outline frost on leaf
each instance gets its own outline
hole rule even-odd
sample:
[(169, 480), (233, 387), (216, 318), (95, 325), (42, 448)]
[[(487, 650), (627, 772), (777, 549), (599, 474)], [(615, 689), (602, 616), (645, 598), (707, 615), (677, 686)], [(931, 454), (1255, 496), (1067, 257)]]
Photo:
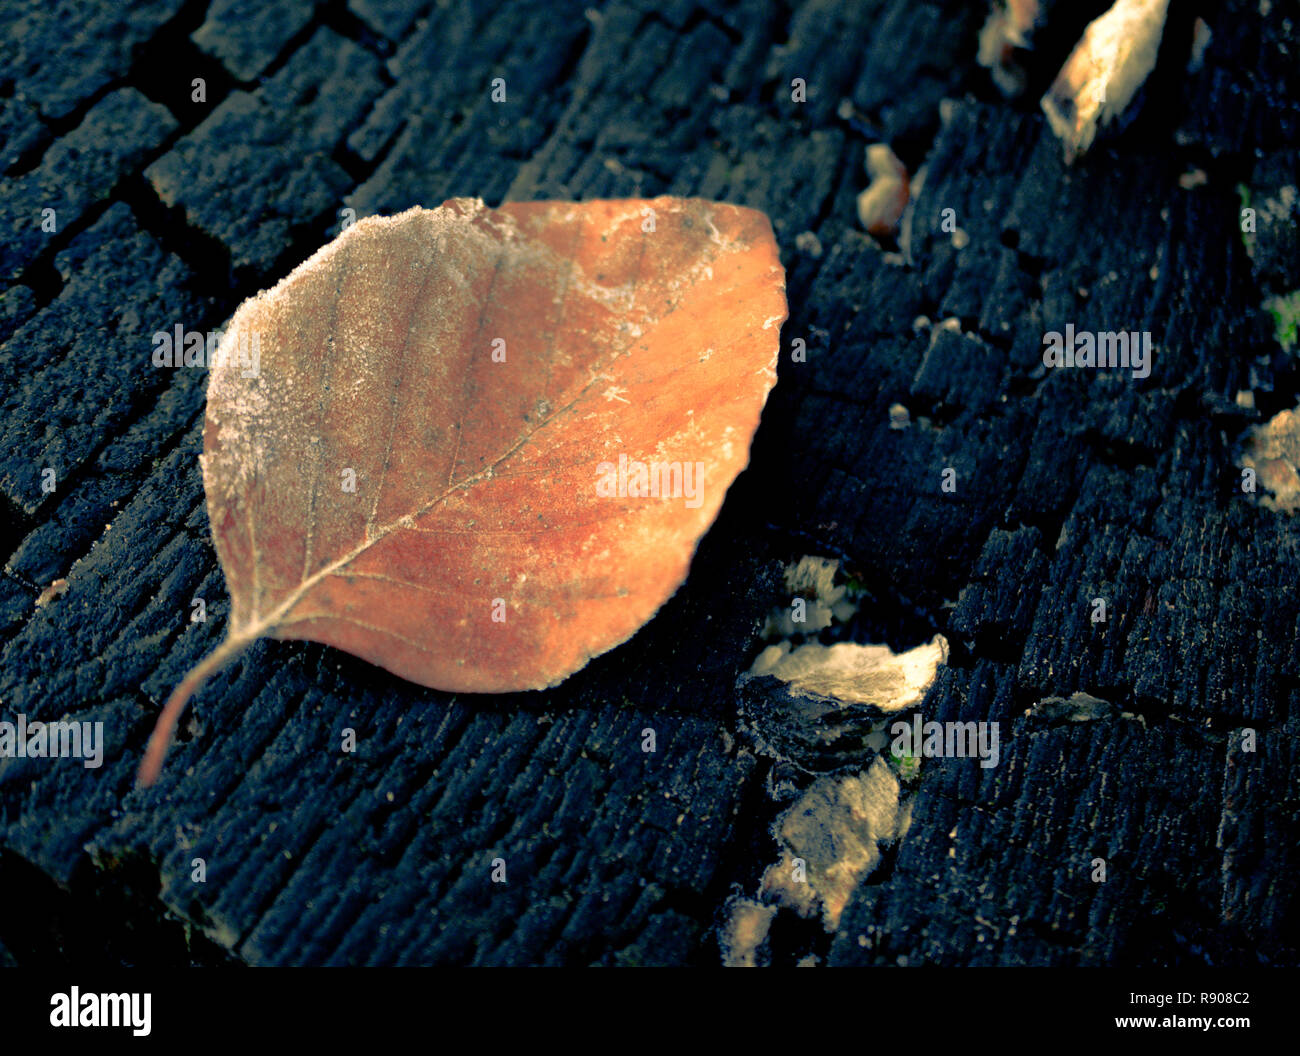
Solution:
[(330, 644), (422, 685), (453, 691), (498, 692), (550, 687), (635, 633), (683, 582), (695, 548), (742, 468), (775, 372), (785, 305), (783, 273), (768, 218), (754, 209), (668, 197), (645, 200), (511, 203), (494, 210), (471, 198), (354, 224), (273, 288), (239, 307), (222, 342), (255, 342), (261, 358), (256, 372), (219, 351), (209, 384), (202, 466), (210, 522), (232, 601), (226, 641), (179, 685), (164, 709), (140, 774), (146, 784), (156, 775), (183, 703), (207, 677), (260, 636)]

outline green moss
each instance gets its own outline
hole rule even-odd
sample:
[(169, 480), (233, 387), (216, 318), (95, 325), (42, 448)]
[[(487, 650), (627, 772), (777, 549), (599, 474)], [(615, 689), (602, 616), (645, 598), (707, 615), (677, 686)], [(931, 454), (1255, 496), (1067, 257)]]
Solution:
[(902, 781), (912, 781), (919, 775), (920, 757), (910, 752), (897, 752), (891, 748), (891, 757)]
[(1273, 297), (1266, 301), (1264, 306), (1273, 317), (1275, 337), (1284, 351), (1292, 351), (1300, 342), (1300, 288), (1289, 294)]

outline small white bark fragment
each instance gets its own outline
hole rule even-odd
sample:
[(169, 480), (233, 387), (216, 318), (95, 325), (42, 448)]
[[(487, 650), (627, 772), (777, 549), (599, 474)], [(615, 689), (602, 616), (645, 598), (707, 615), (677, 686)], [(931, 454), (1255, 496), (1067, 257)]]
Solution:
[(749, 898), (736, 898), (730, 904), (729, 918), (723, 928), (720, 942), (724, 967), (756, 967), (763, 963), (760, 959), (760, 948), (766, 940), (772, 922), (777, 912), (776, 906), (762, 904)]
[(1241, 468), (1255, 470), (1258, 484), (1269, 493), (1260, 495), (1260, 504), (1269, 509), (1290, 513), (1300, 510), (1300, 413), (1298, 408), (1282, 411), (1266, 423), (1252, 427), (1247, 436), (1245, 448), (1239, 463)]
[(993, 0), (990, 13), (980, 33), (977, 60), (980, 65), (989, 69), (995, 83), (1006, 96), (1013, 97), (1022, 93), (1025, 85), (1025, 73), (1013, 59), (1014, 48), (1029, 48), (1033, 32), (1039, 21), (1041, 10), (1039, 0)]
[(1071, 163), (1089, 149), (1099, 129), (1122, 113), (1155, 66), (1168, 8), (1168, 0), (1117, 0), (1109, 10), (1089, 25), (1041, 103), (1053, 130), (1064, 145), (1066, 162)]
[(791, 651), (788, 641), (768, 647), (756, 659), (749, 673), (753, 677), (771, 675), (788, 683), (791, 692), (798, 696), (830, 697), (844, 703), (871, 705), (886, 713), (895, 712), (919, 703), (934, 680), (938, 667), (947, 657), (947, 642), (940, 634), (928, 643), (896, 655), (887, 645), (863, 645), (844, 641), (827, 647), (814, 641)]
[(40, 609), (67, 591), (69, 581), (65, 578), (56, 578), (37, 598), (35, 602), (35, 608)]
[[(820, 912), (825, 930), (835, 932), (846, 904), (861, 879), (870, 873), (880, 861), (880, 844), (892, 841), (900, 835), (900, 782), (879, 755), (864, 773), (821, 777), (775, 822), (774, 833), (782, 851), (780, 859), (765, 871), (760, 894), (808, 919)], [(797, 858), (804, 863), (801, 881), (793, 866)]]
[(1197, 17), (1194, 21), (1192, 46), (1187, 69), (1189, 74), (1199, 72), (1203, 67), (1205, 54), (1213, 36), (1211, 28), (1203, 18)]
[(887, 144), (880, 143), (867, 146), (863, 165), (871, 179), (870, 185), (857, 197), (857, 208), (860, 221), (869, 233), (879, 238), (892, 237), (896, 232), (909, 198), (908, 175), (906, 169)]
[(803, 620), (795, 622), (791, 605), (785, 605), (772, 611), (766, 620), (762, 634), (765, 639), (784, 638), (799, 634), (813, 634), (831, 626), (836, 622), (847, 622), (857, 610), (857, 604), (850, 598), (847, 585), (834, 583), (840, 564), (836, 559), (807, 555), (794, 564), (787, 566), (784, 573), (785, 584), (792, 599), (803, 599)]

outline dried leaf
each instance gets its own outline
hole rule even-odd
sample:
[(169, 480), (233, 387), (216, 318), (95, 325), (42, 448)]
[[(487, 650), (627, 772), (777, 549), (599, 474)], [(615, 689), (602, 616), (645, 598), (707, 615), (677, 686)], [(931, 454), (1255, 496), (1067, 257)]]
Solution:
[(207, 677), (261, 636), (331, 644), (421, 685), (454, 691), (497, 692), (549, 687), (634, 634), (683, 582), (696, 546), (742, 468), (775, 372), (780, 324), (786, 316), (783, 274), (768, 219), (754, 210), (693, 199), (650, 200), (512, 203), (493, 211), (470, 198), (360, 222), (234, 315), (218, 350), (209, 383), (203, 471), (210, 521), (233, 604), (226, 641), (183, 680), (166, 703), (140, 770), (143, 785), (155, 779), (184, 703)]

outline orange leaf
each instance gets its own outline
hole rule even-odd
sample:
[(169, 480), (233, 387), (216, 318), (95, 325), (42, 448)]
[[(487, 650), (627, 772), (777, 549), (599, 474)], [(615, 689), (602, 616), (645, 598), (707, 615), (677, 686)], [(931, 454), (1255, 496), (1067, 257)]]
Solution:
[(694, 199), (510, 203), (494, 211), (470, 198), (360, 222), (236, 312), (221, 342), (209, 382), (203, 471), (210, 521), (233, 603), (226, 640), (181, 682), (164, 707), (139, 772), (142, 785), (155, 780), (184, 704), (207, 677), (261, 636), (331, 644), (419, 684), (451, 691), (496, 692), (550, 687), (634, 634), (681, 585), (698, 541), (717, 515), (725, 492), (747, 463), (750, 442), (774, 379), (780, 324), (785, 319), (784, 277), (767, 217), (755, 210)]

